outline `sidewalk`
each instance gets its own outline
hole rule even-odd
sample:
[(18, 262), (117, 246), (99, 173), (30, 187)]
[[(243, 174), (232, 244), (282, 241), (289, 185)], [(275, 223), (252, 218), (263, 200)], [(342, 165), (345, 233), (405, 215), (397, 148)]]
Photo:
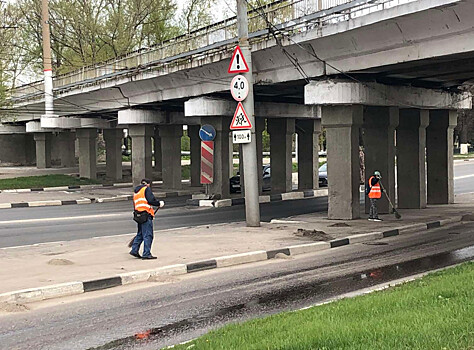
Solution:
[[(64, 242), (48, 243), (15, 248), (0, 248), (0, 294), (27, 289), (23, 293), (0, 295), (0, 301), (28, 302), (126, 284), (146, 281), (157, 274), (182, 274), (212, 268), (229, 266), (249, 262), (259, 261), (282, 256), (277, 254), (292, 255), (329, 249), (344, 245), (376, 240), (391, 236), (417, 232), (459, 222), (462, 216), (474, 213), (474, 203), (471, 196), (470, 203), (431, 207), (423, 210), (400, 210), (403, 219), (397, 221), (393, 215), (383, 215), (385, 221), (380, 223), (369, 222), (365, 219), (349, 221), (330, 221), (325, 218), (326, 213), (317, 213), (297, 216), (283, 220), (275, 220), (270, 223), (262, 223), (261, 228), (247, 228), (244, 223), (238, 223), (156, 231), (152, 252), (159, 260), (144, 261), (129, 256), (127, 243), (135, 234)], [(64, 294), (29, 289), (60, 284), (70, 282), (77, 282), (67, 285), (68, 291)]]

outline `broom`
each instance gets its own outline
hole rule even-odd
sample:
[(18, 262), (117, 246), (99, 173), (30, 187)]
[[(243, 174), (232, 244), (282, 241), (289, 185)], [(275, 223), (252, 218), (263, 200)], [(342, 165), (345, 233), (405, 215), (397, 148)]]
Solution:
[[(135, 239), (135, 235), (134, 237), (131, 237), (133, 238), (129, 241), (128, 246), (130, 248), (132, 247), (134, 239)], [(160, 207), (159, 207), (157, 208), (156, 208), (154, 212), (156, 216), (156, 213)]]
[(395, 215), (396, 219), (401, 219), (401, 215), (395, 208), (383, 185), (381, 181), (379, 181), (379, 182), (381, 186), (382, 190), (386, 197), (389, 202), (389, 203), (392, 208), (392, 213)]

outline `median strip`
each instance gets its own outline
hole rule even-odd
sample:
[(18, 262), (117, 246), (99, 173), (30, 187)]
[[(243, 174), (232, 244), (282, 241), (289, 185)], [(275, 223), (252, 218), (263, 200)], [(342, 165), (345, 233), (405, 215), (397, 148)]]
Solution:
[[(27, 202), (9, 203), (0, 203), (0, 209), (22, 208), (39, 207), (52, 206), (75, 205), (101, 203), (119, 202), (126, 201), (130, 201), (133, 199), (133, 195), (118, 195), (113, 197), (99, 198), (85, 198), (74, 200), (60, 200), (38, 201)], [(156, 193), (156, 196), (162, 198), (169, 198), (181, 196), (187, 196), (192, 195), (192, 191), (181, 191), (179, 192), (174, 191), (170, 192), (164, 192)], [(210, 206), (213, 206), (214, 204), (210, 202)], [(76, 186), (79, 187), (86, 187), (84, 186)], [(68, 187), (74, 187), (73, 185)]]

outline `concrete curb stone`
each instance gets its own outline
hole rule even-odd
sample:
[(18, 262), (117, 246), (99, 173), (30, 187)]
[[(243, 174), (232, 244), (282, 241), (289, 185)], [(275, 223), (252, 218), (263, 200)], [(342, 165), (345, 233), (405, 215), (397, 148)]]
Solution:
[(113, 185), (108, 184), (82, 185), (62, 186), (52, 187), (38, 188), (20, 189), (4, 190), (0, 190), (0, 193), (19, 193), (40, 192), (47, 192), (60, 191), (76, 189), (97, 189), (106, 187), (114, 187), (119, 188), (132, 187), (134, 183), (118, 183)]
[[(74, 200), (61, 200), (39, 201), (26, 202), (10, 203), (0, 203), (0, 209), (22, 208), (35, 207), (54, 206), (73, 205), (82, 204), (105, 203), (125, 201), (129, 201), (133, 199), (133, 195), (119, 195), (114, 197), (96, 198), (86, 198)], [(174, 192), (163, 192), (154, 194), (158, 197), (162, 197), (166, 198), (182, 196), (189, 195), (193, 193), (189, 191), (182, 191), (178, 192), (172, 191)]]
[[(277, 201), (305, 199), (309, 198), (327, 196), (328, 194), (328, 189), (324, 189), (320, 190), (310, 190), (289, 192), (280, 194), (263, 195), (259, 196), (259, 203), (267, 203)], [(187, 199), (186, 205), (190, 206), (211, 207), (219, 208), (222, 207), (226, 207), (245, 204), (245, 198), (220, 199), (218, 200), (207, 199), (197, 198)]]
[(354, 244), (396, 236), (402, 233), (408, 233), (417, 230), (428, 230), (462, 221), (463, 216), (456, 217), (420, 224), (409, 225), (394, 229), (380, 232), (368, 232), (326, 242), (324, 241), (290, 246), (267, 251), (262, 250), (218, 257), (202, 261), (166, 266), (152, 269), (129, 272), (105, 278), (80, 282), (73, 282), (9, 292), (0, 294), (0, 302), (13, 303), (25, 303), (80, 294), (119, 286), (149, 281), (151, 277), (163, 275), (173, 276), (226, 267), (274, 259), (280, 254), (291, 256), (327, 250), (344, 246)]

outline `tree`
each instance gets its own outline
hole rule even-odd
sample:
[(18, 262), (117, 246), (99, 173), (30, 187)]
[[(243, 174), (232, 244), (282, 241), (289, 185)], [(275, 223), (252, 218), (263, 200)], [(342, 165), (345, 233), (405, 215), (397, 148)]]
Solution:
[(216, 4), (216, 0), (188, 0), (184, 8), (183, 12), (179, 18), (180, 28), (183, 33), (189, 33), (196, 29), (204, 27), (212, 23), (213, 17), (211, 12), (212, 6)]
[[(51, 41), (53, 56), (53, 64), (55, 73), (60, 74), (117, 57), (146, 46), (150, 46), (171, 37), (177, 33), (177, 29), (171, 22), (175, 14), (176, 6), (173, 0), (51, 0), (49, 4), (51, 32)], [(21, 46), (25, 49), (25, 55), (32, 58), (36, 58), (32, 65), (35, 71), (41, 72), (41, 55), (42, 49), (40, 0), (18, 0), (16, 5), (22, 16), (20, 27), (21, 27), (23, 42)]]

